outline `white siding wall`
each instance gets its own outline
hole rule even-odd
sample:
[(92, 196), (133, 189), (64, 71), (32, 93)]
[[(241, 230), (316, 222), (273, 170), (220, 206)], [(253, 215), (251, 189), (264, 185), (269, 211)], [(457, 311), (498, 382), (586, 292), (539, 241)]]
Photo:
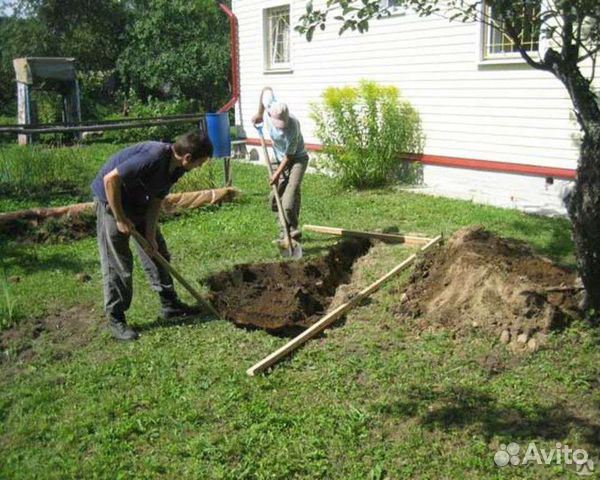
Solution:
[[(302, 123), (306, 142), (319, 143), (308, 115), (310, 102), (317, 101), (325, 87), (355, 84), (362, 78), (395, 85), (420, 113), (427, 139), (425, 154), (509, 162), (564, 168), (576, 168), (578, 129), (571, 112), (571, 103), (563, 86), (551, 74), (534, 70), (522, 63), (507, 65), (482, 65), (479, 61), (479, 25), (454, 22), (438, 17), (421, 18), (411, 12), (372, 22), (368, 34), (348, 32), (339, 38), (337, 24), (331, 21), (325, 32), (317, 32), (311, 43), (292, 31), (291, 54), (293, 73), (268, 74), (263, 69), (263, 9), (290, 3), (293, 24), (304, 11), (306, 1), (233, 0), (234, 11), (238, 17), (240, 29), (241, 121), (248, 137), (257, 137), (249, 120), (256, 110), (260, 91), (265, 84), (273, 87), (279, 99), (285, 100)], [(514, 187), (514, 175), (488, 174), (496, 193), (491, 194), (484, 186), (477, 186), (477, 175), (464, 175), (465, 190), (481, 190), (481, 196), (469, 195), (475, 200), (504, 204), (508, 202), (494, 200), (501, 185)], [(426, 166), (425, 181), (433, 189), (449, 195), (446, 183), (461, 182), (460, 170)], [(532, 197), (532, 202), (547, 205), (549, 193), (542, 179), (530, 177), (529, 182), (515, 182), (526, 185), (524, 192), (512, 192), (508, 197)], [(543, 194), (543, 199), (534, 199), (537, 193)], [(316, 8), (325, 2), (314, 1)]]

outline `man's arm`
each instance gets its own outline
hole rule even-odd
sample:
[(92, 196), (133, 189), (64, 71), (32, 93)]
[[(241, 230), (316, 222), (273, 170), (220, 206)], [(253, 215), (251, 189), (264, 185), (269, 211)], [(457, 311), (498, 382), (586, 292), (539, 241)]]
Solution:
[(117, 229), (122, 233), (126, 235), (131, 235), (134, 225), (125, 214), (122, 203), (121, 192), (121, 188), (122, 180), (116, 168), (115, 168), (104, 176), (103, 180), (105, 188), (107, 199), (116, 221)]
[(259, 104), (257, 112), (252, 118), (253, 125), (257, 125), (263, 123), (263, 118), (265, 110), (264, 102), (263, 102), (265, 94), (268, 90), (272, 98), (273, 95), (273, 91), (271, 87), (264, 87), (261, 93), (259, 100)]
[(270, 184), (273, 185), (278, 183), (279, 178), (286, 167), (290, 161), (290, 157), (287, 155), (285, 155), (282, 161), (271, 177)]
[(157, 251), (158, 247), (156, 239), (156, 233), (157, 229), (158, 221), (163, 200), (162, 198), (151, 198), (149, 206), (146, 215), (146, 227), (145, 236), (147, 241), (148, 241), (155, 251)]

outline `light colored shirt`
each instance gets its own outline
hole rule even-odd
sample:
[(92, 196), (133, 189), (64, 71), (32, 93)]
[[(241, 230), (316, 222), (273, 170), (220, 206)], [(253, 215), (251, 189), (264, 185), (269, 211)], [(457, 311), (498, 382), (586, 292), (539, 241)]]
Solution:
[[(292, 160), (302, 158), (307, 156), (307, 154), (299, 122), (297, 118), (290, 114), (289, 121), (284, 129), (277, 129), (268, 120), (269, 131), (269, 135), (273, 143), (273, 148), (277, 162), (281, 162), (286, 154), (290, 156)], [(265, 118), (269, 119), (268, 114)]]

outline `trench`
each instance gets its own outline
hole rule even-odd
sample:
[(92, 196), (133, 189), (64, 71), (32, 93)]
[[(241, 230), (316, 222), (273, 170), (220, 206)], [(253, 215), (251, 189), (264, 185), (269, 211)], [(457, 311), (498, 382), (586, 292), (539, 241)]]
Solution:
[(318, 320), (325, 313), (333, 298), (338, 286), (350, 282), (353, 263), (369, 251), (371, 241), (364, 239), (348, 239), (334, 245), (325, 256), (306, 260), (272, 263), (259, 263), (238, 265), (232, 270), (219, 273), (208, 278), (206, 282), (210, 289), (210, 297), (214, 306), (224, 318), (239, 326), (263, 329), (272, 333), (293, 334), (307, 328)]

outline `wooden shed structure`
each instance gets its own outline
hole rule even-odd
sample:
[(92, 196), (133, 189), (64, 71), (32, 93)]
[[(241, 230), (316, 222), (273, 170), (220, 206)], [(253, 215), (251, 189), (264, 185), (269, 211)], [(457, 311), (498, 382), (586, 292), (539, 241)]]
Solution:
[[(62, 98), (63, 122), (69, 124), (81, 123), (80, 92), (74, 58), (38, 57), (24, 57), (13, 60), (17, 84), (18, 106), (18, 124), (28, 126), (38, 124), (37, 114), (32, 94), (34, 85), (41, 82), (50, 80)], [(32, 142), (32, 135), (19, 135), (19, 144), (24, 145)]]

